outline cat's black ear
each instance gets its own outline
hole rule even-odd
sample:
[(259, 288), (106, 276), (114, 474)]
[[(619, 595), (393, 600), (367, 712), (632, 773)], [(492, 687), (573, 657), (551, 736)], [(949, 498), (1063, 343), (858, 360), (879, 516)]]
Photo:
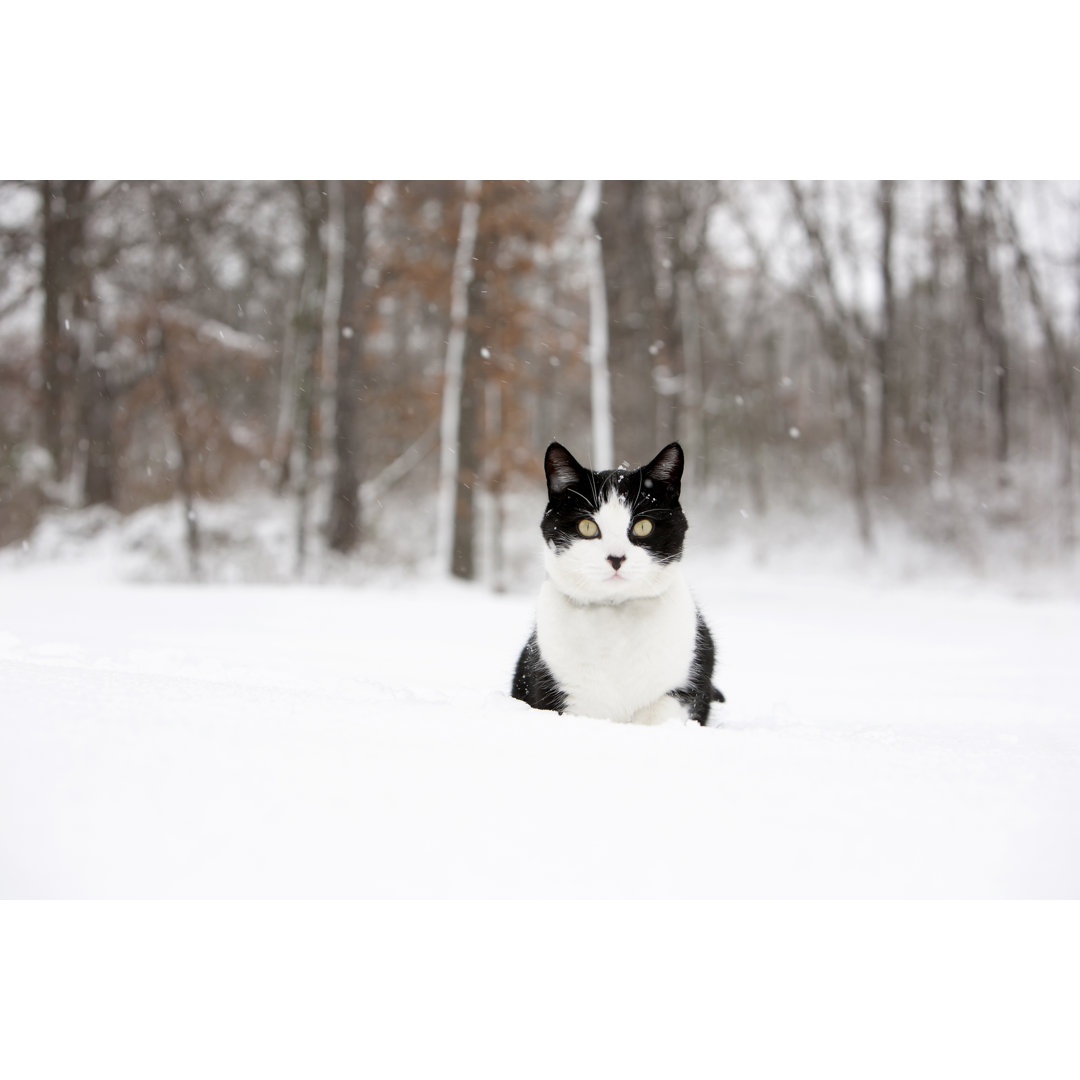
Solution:
[(545, 471), (549, 493), (553, 495), (560, 495), (581, 478), (582, 468), (570, 453), (560, 443), (554, 442), (548, 446), (545, 456)]
[(680, 485), (684, 467), (684, 456), (680, 443), (674, 442), (664, 448), (642, 471), (645, 478), (664, 483), (678, 491)]

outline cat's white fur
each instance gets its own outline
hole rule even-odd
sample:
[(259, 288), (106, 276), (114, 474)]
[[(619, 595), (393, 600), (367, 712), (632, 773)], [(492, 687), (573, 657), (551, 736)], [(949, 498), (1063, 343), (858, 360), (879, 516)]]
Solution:
[[(666, 692), (687, 684), (696, 635), (696, 608), (678, 562), (659, 564), (642, 548), (630, 542), (631, 514), (623, 501), (612, 496), (593, 517), (600, 529), (598, 538), (577, 540), (561, 553), (549, 544), (545, 554), (547, 578), (541, 589), (537, 611), (537, 633), (541, 654), (567, 697), (566, 711), (580, 715), (643, 723), (689, 718), (686, 709)], [(609, 555), (626, 559), (616, 572), (608, 560)]]

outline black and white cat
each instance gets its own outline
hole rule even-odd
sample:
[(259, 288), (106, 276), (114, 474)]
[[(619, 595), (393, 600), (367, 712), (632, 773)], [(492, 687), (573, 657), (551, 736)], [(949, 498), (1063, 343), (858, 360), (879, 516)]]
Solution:
[(711, 702), (725, 700), (712, 683), (715, 652), (711, 634), (687, 587), (680, 564), (687, 522), (678, 500), (685, 458), (678, 442), (666, 446), (647, 466), (595, 472), (582, 467), (562, 445), (553, 442), (546, 451), (545, 462), (549, 501), (541, 523), (547, 575), (539, 596), (535, 629), (519, 657), (511, 694), (535, 708), (638, 723), (659, 723), (677, 718), (706, 724)]

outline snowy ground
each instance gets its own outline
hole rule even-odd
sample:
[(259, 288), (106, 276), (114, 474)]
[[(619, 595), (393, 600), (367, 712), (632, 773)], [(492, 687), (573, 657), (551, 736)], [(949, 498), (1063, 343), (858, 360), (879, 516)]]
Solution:
[(676, 725), (646, 729), (532, 711), (506, 694), (514, 659), (530, 628), (532, 599), (442, 583), (304, 585), (124, 584), (102, 563), (0, 559), (0, 897), (287, 897), (1080, 897), (1080, 599), (1074, 594), (1027, 597), (958, 575), (914, 584), (838, 567), (836, 558), (763, 567), (731, 550), (691, 550), (687, 572), (721, 647), (717, 681), (729, 698), (708, 729)]

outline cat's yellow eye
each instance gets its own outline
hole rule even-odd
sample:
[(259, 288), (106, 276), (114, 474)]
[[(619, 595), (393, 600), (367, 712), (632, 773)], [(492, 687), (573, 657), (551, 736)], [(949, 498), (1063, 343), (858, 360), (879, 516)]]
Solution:
[(580, 520), (577, 525), (578, 532), (585, 538), (595, 538), (599, 532), (599, 528), (595, 521), (587, 518)]
[(642, 537), (648, 536), (653, 530), (653, 523), (648, 519), (643, 518), (635, 522), (632, 529), (635, 536)]

